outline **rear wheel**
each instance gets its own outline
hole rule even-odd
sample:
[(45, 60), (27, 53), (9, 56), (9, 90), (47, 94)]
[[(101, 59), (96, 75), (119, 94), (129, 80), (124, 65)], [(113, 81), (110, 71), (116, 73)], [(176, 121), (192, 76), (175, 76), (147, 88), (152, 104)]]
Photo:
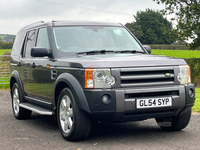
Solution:
[(64, 88), (61, 92), (59, 98), (57, 106), (57, 120), (60, 131), (63, 137), (67, 140), (71, 141), (82, 140), (86, 138), (89, 134), (90, 133), (91, 125), (90, 119), (84, 111), (80, 109), (77, 102), (69, 88)]
[(190, 110), (183, 114), (178, 116), (165, 118), (156, 118), (156, 121), (161, 128), (165, 130), (176, 131), (178, 131), (185, 128), (188, 124), (190, 120), (191, 116), (191, 108)]
[(21, 103), (22, 99), (22, 97), (19, 91), (19, 87), (17, 83), (16, 82), (13, 86), (12, 91), (12, 105), (13, 113), (16, 119), (26, 119), (30, 118), (32, 111), (25, 109), (20, 107), (19, 104)]

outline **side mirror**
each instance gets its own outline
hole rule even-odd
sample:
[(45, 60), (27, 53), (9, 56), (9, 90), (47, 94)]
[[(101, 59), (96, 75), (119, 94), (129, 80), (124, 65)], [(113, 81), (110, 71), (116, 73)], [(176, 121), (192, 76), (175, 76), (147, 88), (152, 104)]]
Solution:
[(143, 49), (144, 47), (150, 55), (151, 53), (151, 47), (147, 45), (143, 45)]
[(49, 54), (47, 48), (38, 47), (34, 47), (32, 48), (31, 49), (31, 56), (34, 57), (40, 57), (51, 56), (50, 52)]

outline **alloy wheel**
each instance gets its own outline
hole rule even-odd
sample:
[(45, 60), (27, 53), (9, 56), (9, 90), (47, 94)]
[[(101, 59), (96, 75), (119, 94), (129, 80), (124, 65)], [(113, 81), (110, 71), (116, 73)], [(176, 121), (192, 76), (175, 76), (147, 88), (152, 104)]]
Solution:
[(73, 110), (71, 100), (69, 96), (65, 95), (64, 95), (60, 103), (60, 107), (59, 116), (61, 117), (59, 117), (62, 130), (64, 131), (62, 132), (69, 133), (71, 131), (73, 123)]

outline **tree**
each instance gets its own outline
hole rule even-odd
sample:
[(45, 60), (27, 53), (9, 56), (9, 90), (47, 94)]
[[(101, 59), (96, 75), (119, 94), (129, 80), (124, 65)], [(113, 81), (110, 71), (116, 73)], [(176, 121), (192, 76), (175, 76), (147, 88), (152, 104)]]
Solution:
[(126, 25), (125, 26), (138, 38), (141, 42), (143, 35), (143, 34), (142, 30), (139, 25), (135, 22), (131, 22), (133, 23), (126, 23)]
[(200, 4), (200, 0), (153, 0), (156, 1), (158, 4), (163, 3), (165, 4), (165, 10), (163, 10), (163, 14), (167, 15), (172, 14), (176, 15), (174, 16), (176, 17), (171, 19), (177, 21), (176, 29), (178, 37), (178, 39), (183, 40), (187, 40), (191, 39), (192, 41), (193, 42), (187, 45), (189, 45), (189, 49), (195, 49), (200, 46)]
[(14, 38), (12, 42), (4, 42), (0, 37), (0, 49), (11, 49), (13, 45), (14, 40)]
[(134, 17), (136, 21), (131, 23), (127, 23), (126, 25), (136, 36), (143, 44), (169, 44), (173, 43), (173, 32), (172, 23), (170, 22), (165, 18), (163, 16), (160, 12), (149, 9), (146, 9), (146, 11), (138, 11), (136, 15), (134, 15)]
[(3, 41), (8, 42), (14, 41), (13, 40), (15, 37), (15, 35), (12, 35), (6, 34), (3, 39)]

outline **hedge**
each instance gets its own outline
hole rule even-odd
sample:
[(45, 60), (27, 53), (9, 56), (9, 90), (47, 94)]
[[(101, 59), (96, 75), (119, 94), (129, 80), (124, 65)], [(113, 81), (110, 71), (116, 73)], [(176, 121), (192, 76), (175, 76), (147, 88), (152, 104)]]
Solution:
[(188, 64), (190, 67), (191, 73), (191, 77), (192, 83), (199, 87), (200, 85), (200, 58), (187, 58), (189, 59), (185, 59), (185, 60)]
[[(189, 50), (187, 49), (189, 48), (184, 45), (166, 45), (162, 44), (164, 45), (160, 44), (162, 45), (152, 44), (145, 44), (148, 45), (152, 48), (150, 49), (156, 49), (171, 50)], [(200, 47), (199, 47), (195, 50), (200, 50)]]
[(0, 49), (12, 49), (13, 43), (14, 42), (6, 42), (0, 41)]

